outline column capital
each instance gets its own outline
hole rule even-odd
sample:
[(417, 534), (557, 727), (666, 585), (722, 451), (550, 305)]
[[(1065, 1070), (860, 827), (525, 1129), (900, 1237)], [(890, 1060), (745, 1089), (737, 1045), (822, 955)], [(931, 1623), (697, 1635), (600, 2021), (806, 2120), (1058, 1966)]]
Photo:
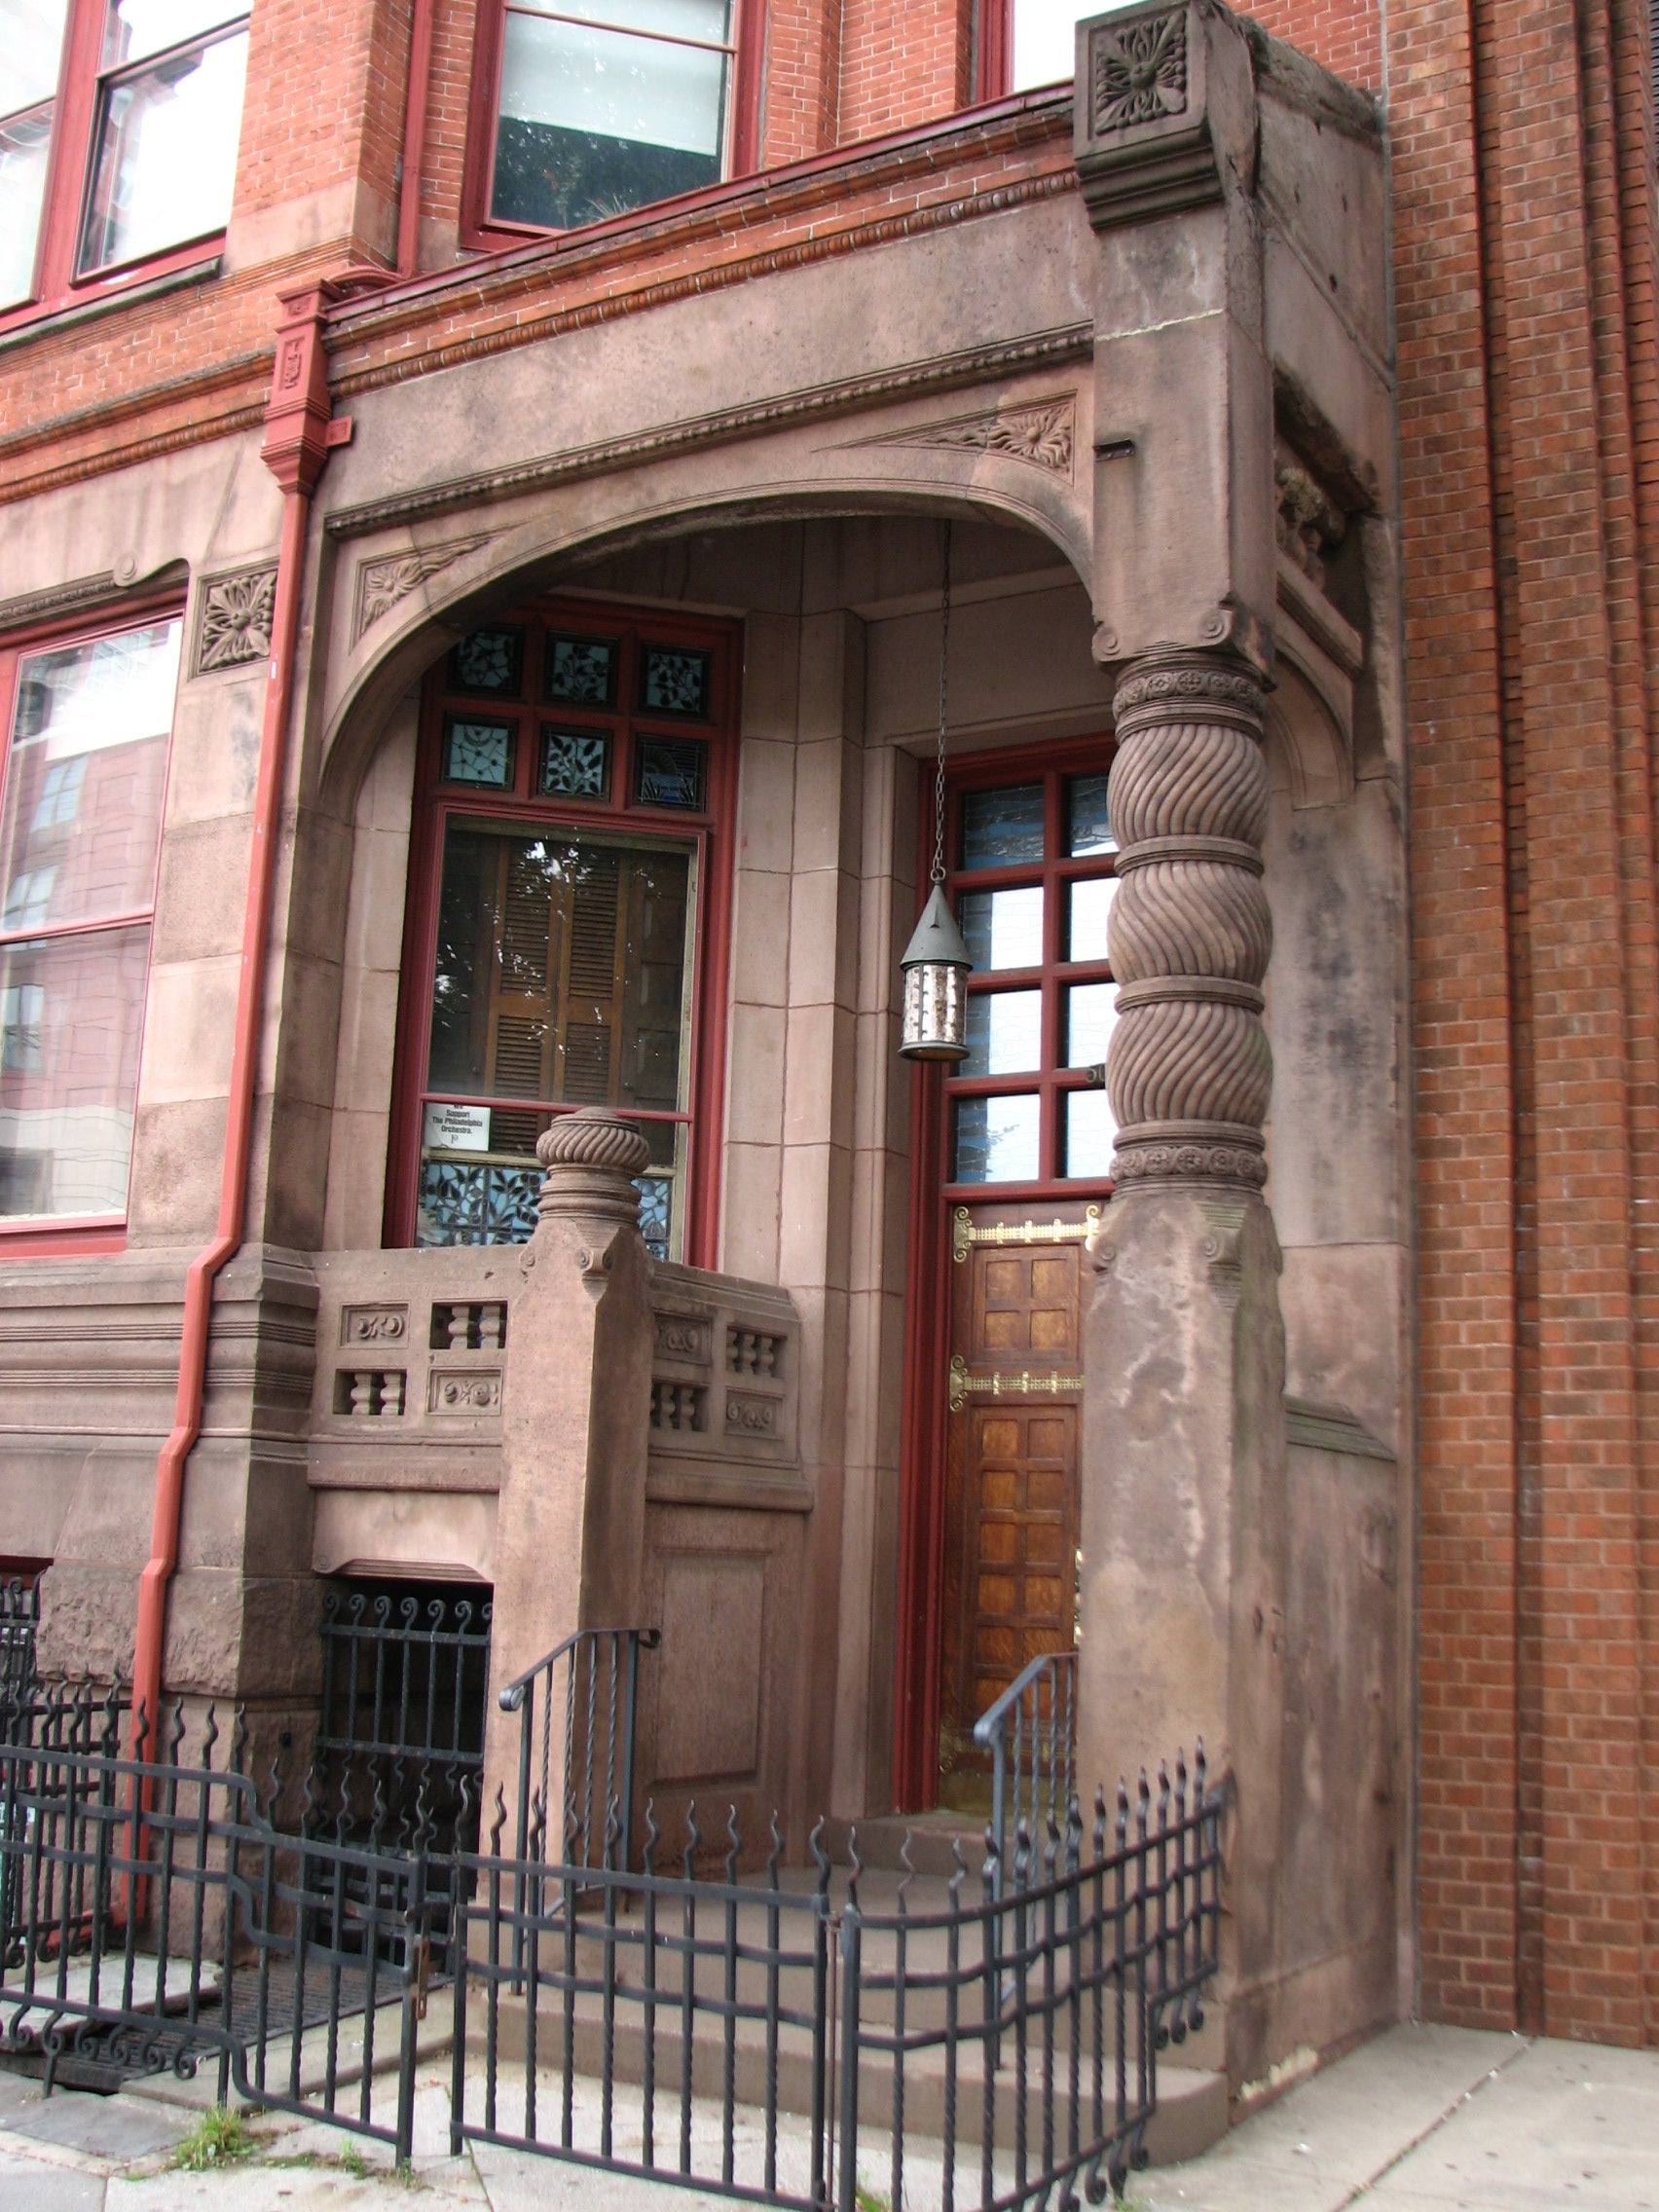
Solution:
[(649, 1147), (638, 1124), (604, 1106), (587, 1106), (557, 1118), (536, 1142), (536, 1156), (545, 1172), (536, 1207), (542, 1220), (564, 1215), (589, 1221), (613, 1221), (639, 1230), (640, 1200), (634, 1179), (649, 1164)]

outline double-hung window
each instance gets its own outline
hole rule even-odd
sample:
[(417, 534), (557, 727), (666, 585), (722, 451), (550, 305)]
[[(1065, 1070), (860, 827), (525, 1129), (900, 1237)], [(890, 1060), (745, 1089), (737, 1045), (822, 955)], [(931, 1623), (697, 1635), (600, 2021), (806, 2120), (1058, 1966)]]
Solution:
[(126, 1212), (165, 781), (182, 626), (175, 616), (152, 618), (133, 627), (0, 656), (0, 683), (12, 709), (0, 799), (0, 1230), (118, 1226)]
[(92, 296), (112, 278), (221, 231), (230, 213), (248, 44), (246, 0), (0, 0), (0, 314)]
[(481, 213), (485, 226), (565, 230), (592, 223), (721, 180), (732, 168), (738, 0), (492, 0), (494, 42), (493, 149)]

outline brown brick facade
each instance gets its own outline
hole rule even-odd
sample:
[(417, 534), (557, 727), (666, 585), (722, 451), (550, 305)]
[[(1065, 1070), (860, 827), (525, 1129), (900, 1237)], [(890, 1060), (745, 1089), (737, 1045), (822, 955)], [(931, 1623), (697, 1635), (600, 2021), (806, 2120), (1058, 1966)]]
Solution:
[[(1633, 2043), (1659, 2043), (1659, 945), (1653, 814), (1659, 799), (1659, 379), (1652, 104), (1644, 0), (1258, 0), (1261, 25), (1386, 101), (1392, 171), (1412, 862), (1419, 1450), (1418, 1900), (1422, 2011), (1431, 2018)], [(597, 227), (532, 266), (492, 259), (467, 285), (414, 283), (342, 335), (330, 364), (338, 400), (464, 359), (1074, 190), (1069, 123), (1040, 101), (999, 100), (937, 156), (927, 132), (969, 103), (977, 47), (967, 0), (750, 0), (743, 35), (759, 46), (761, 178)], [(413, 0), (255, 0), (245, 118), (224, 274), (79, 322), (58, 321), (0, 352), (0, 499), (16, 501), (257, 424), (269, 386), (277, 291), (306, 273), (387, 267), (394, 239)], [(444, 275), (463, 249), (479, 0), (436, 0), (421, 205), (423, 269)]]

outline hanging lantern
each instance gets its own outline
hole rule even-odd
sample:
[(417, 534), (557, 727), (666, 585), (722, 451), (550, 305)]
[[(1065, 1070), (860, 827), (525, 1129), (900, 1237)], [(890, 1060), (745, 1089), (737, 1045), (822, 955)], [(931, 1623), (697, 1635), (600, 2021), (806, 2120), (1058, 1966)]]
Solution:
[(931, 896), (901, 962), (904, 977), (901, 1051), (905, 1058), (959, 1062), (967, 1056), (967, 978), (973, 962), (946, 900), (941, 882), (936, 880)]
[(944, 825), (947, 666), (950, 614), (950, 525), (945, 524), (941, 600), (941, 633), (935, 803), (935, 849), (931, 872), (932, 892), (901, 963), (903, 978), (901, 1054), (913, 1060), (959, 1062), (967, 1056), (967, 978), (974, 963), (944, 895)]

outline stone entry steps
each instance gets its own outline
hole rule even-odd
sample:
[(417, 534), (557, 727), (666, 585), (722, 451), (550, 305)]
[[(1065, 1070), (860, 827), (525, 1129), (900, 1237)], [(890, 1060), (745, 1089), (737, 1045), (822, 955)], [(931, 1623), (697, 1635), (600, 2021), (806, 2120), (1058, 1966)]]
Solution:
[[(1170, 2163), (1196, 2157), (1227, 2132), (1229, 2089), (1221, 2062), (1219, 2024), (1208, 2012), (1203, 2031), (1159, 2057), (1159, 2107), (1147, 2138), (1154, 2163)], [(645, 2052), (641, 1954), (624, 1947), (614, 1969), (617, 1996), (608, 2031), (602, 1997), (592, 1988), (578, 1996), (570, 2029), (573, 2068), (584, 2076), (602, 2071), (608, 2032), (617, 2083), (639, 2085)], [(772, 2076), (779, 2111), (805, 2116), (812, 2108), (810, 2031), (782, 2026), (771, 2051), (761, 2020), (738, 2020), (731, 2040), (735, 2093), (742, 2104), (763, 2107)], [(658, 2096), (677, 2108), (682, 2046), (679, 2000), (683, 1955), (658, 1944), (653, 2065)], [(867, 1914), (894, 1915), (904, 1874), (874, 1858), (898, 1857), (905, 1823), (860, 1825), (860, 1900)], [(919, 2136), (942, 2136), (946, 2090), (945, 2052), (938, 2047), (908, 2053), (904, 2070), (904, 2126)], [(986, 2092), (982, 2046), (965, 2043), (958, 2047), (955, 2098), (958, 2142), (978, 2145)], [(692, 2026), (693, 2089), (698, 2096), (721, 2096), (726, 2063), (726, 2030), (719, 2014), (697, 2011)], [(891, 2054), (866, 2051), (860, 2066), (861, 2109), (875, 2128), (892, 2126), (894, 2072)], [(496, 2021), (497, 2060), (523, 2067), (529, 2054), (525, 1999), (500, 1989)], [(535, 2023), (537, 2072), (563, 2064), (567, 2024), (561, 1993), (543, 1987)], [(1016, 2118), (1015, 2037), (1010, 2028), (994, 2084), (996, 2141), (1012, 2145)], [(947, 1962), (946, 1930), (917, 1926), (906, 1937), (906, 1976), (941, 1972)], [(907, 1909), (919, 1923), (949, 1908), (948, 1879), (941, 1872), (916, 1872), (905, 1888)], [(1064, 2135), (1068, 2117), (1069, 2025), (1063, 2003), (1055, 2015), (1052, 2046), (1056, 2130)], [(906, 1989), (906, 2033), (941, 2030), (946, 2017), (942, 1991)], [(899, 1939), (894, 1929), (866, 1927), (861, 1950), (864, 1977), (892, 1972)], [(768, 1909), (759, 1884), (736, 1914), (739, 1945), (756, 1949), (768, 1942)], [(769, 1969), (761, 1960), (741, 1959), (731, 1990), (740, 2006), (765, 2007)], [(779, 2002), (786, 2009), (810, 2015), (814, 1996), (810, 1968), (779, 1969)], [(577, 1972), (591, 1983), (603, 1976), (605, 1943), (584, 1913), (575, 1937)], [(698, 1958), (694, 1987), (699, 2005), (725, 1996), (724, 1967), (718, 1953)], [(1027, 2123), (1042, 2086), (1045, 2056), (1042, 2025), (1027, 2031)], [(483, 2053), (488, 1992), (475, 1978), (468, 1994), (468, 2051)], [(798, 1951), (810, 1943), (811, 1923), (788, 1909), (780, 1917), (779, 1947)], [(894, 1993), (866, 1988), (863, 2017), (879, 2032), (892, 2023)], [(929, 1862), (949, 1867), (951, 1828), (940, 1824), (926, 1837)], [(971, 1973), (980, 1961), (977, 1929), (959, 1932), (959, 1972)], [(780, 1871), (779, 1891), (796, 1899), (816, 1886), (810, 1868)], [(968, 1990), (958, 2015), (965, 2027), (983, 2019), (983, 1998)], [(838, 1911), (846, 1901), (850, 1869), (837, 1864), (831, 1879), (831, 1904)], [(563, 1967), (564, 1937), (543, 1936), (543, 1966)], [(666, 1898), (657, 1916), (659, 1935), (678, 1935), (682, 1923)], [(722, 1923), (705, 1907), (699, 1912), (699, 1936), (718, 1943)], [(965, 1903), (981, 1896), (977, 1873), (962, 1889)], [(1107, 2000), (1106, 2041), (1111, 2047), (1113, 2008)], [(1081, 2124), (1088, 2130), (1088, 2086), (1085, 2083)], [(1034, 1996), (1041, 1988), (1040, 1968), (1030, 1981)], [(911, 1863), (923, 1858), (912, 1834)], [(1115, 2093), (1109, 2059), (1105, 2093)], [(1064, 1988), (1064, 1964), (1057, 1960), (1058, 1988)], [(637, 1932), (637, 1913), (619, 1924)], [(877, 1830), (866, 1857), (866, 1829)]]

